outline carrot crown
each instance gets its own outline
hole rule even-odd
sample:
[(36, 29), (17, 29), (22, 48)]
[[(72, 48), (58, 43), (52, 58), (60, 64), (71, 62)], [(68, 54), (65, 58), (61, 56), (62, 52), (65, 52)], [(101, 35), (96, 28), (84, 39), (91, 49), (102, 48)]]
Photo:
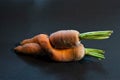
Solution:
[(103, 50), (90, 48), (85, 48), (85, 55), (86, 55), (97, 58), (97, 59), (102, 60), (100, 59), (105, 59), (105, 56), (104, 55), (105, 51)]
[(79, 35), (79, 38), (82, 40), (90, 39), (93, 40), (97, 40), (108, 39), (111, 35), (113, 32), (112, 30), (107, 30), (105, 31), (95, 31), (82, 33)]

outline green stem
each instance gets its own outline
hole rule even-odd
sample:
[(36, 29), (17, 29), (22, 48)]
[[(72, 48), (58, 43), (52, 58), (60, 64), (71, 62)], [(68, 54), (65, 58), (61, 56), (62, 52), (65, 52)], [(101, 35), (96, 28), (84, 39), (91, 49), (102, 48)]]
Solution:
[(100, 60), (103, 59), (105, 59), (104, 52), (103, 50), (90, 48), (85, 48), (85, 55), (91, 56), (96, 58)]
[(95, 31), (82, 33), (79, 35), (79, 38), (82, 40), (88, 39), (97, 40), (106, 39), (110, 37), (110, 35), (114, 32), (111, 30), (107, 30), (105, 31)]

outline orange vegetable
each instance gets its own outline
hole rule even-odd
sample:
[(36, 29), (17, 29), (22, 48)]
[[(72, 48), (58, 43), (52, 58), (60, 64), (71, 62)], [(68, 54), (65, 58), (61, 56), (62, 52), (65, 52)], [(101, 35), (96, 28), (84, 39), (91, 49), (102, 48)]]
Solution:
[(96, 31), (81, 33), (81, 34), (76, 30), (61, 30), (56, 32), (55, 32), (51, 34), (49, 38), (51, 45), (55, 48), (59, 49), (63, 49), (70, 48), (76, 46), (80, 44), (80, 40), (87, 40), (85, 39), (97, 40), (108, 39), (113, 32), (112, 30), (100, 31)]
[(41, 37), (42, 37), (40, 40), (40, 44), (42, 47), (43, 48), (48, 52), (51, 53), (52, 57), (51, 55), (51, 58), (56, 61), (61, 61), (65, 62), (66, 61), (70, 61), (79, 60), (83, 58), (85, 54), (84, 46), (81, 44), (78, 45), (74, 47), (67, 49), (56, 49), (51, 46), (48, 36), (43, 34)]
[(83, 33), (80, 34), (78, 31), (74, 30), (61, 30), (53, 33), (48, 37), (48, 35), (44, 34), (40, 34), (36, 36), (35, 36), (32, 38), (23, 40), (20, 44), (20, 45), (15, 48), (15, 51), (26, 54), (30, 54), (34, 55), (41, 54), (41, 52), (46, 51), (44, 52), (48, 52), (44, 54), (49, 54), (52, 59), (56, 61), (60, 61), (64, 62), (69, 61), (80, 60), (86, 55), (98, 58), (99, 59), (103, 59), (105, 58), (103, 53), (105, 52), (103, 50), (88, 48), (84, 48), (83, 44), (80, 43), (80, 40), (87, 39), (95, 39), (99, 40), (104, 39), (110, 38), (109, 37), (113, 31), (107, 30), (109, 31), (95, 31), (91, 32)]
[(80, 34), (78, 31), (74, 30), (61, 30), (56, 32), (55, 32), (51, 34), (49, 38), (50, 40), (51, 45), (55, 48), (60, 49), (64, 49), (74, 47), (80, 44), (79, 34)]
[(27, 39), (23, 40), (20, 44), (22, 45), (20, 45), (15, 48), (14, 48), (16, 52), (18, 52), (26, 54), (31, 54), (35, 55), (42, 52), (43, 50), (43, 48), (41, 46), (39, 41), (42, 37), (40, 36), (43, 34), (40, 34), (30, 39)]
[(37, 35), (32, 38), (23, 40), (20, 44), (22, 45), (28, 43), (39, 43), (39, 41), (41, 34), (39, 34)]
[(85, 54), (84, 46), (81, 44), (78, 45), (74, 47), (67, 49), (56, 49), (51, 46), (48, 36), (45, 34), (40, 34), (39, 37), (38, 41), (37, 39), (33, 38), (31, 39), (35, 39), (35, 41), (39, 42), (37, 43), (33, 43), (32, 41), (32, 43), (27, 41), (27, 42), (15, 48), (16, 51), (19, 52), (27, 54), (34, 54), (32, 55), (40, 54), (40, 53), (42, 50), (43, 49), (47, 52), (49, 52), (45, 54), (50, 54), (52, 59), (56, 61), (68, 61), (79, 60), (83, 58)]
[(14, 47), (15, 51), (16, 51), (20, 53), (29, 54), (35, 55), (40, 53), (42, 50), (40, 45), (36, 43), (26, 43), (26, 44), (18, 46), (15, 48)]

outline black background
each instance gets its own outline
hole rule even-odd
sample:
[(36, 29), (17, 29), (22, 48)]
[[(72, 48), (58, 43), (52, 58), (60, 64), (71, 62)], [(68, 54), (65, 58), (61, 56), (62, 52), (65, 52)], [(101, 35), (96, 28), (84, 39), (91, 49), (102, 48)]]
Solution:
[[(120, 7), (120, 1), (118, 0), (0, 0), (0, 80), (119, 80), (120, 78), (120, 57), (119, 59), (120, 53), (119, 49), (120, 41)], [(28, 38), (32, 37), (37, 34), (42, 33), (44, 33), (49, 34), (53, 32), (62, 29), (75, 29), (81, 32), (93, 31), (98, 30), (114, 30), (114, 34), (112, 35), (110, 39), (98, 41), (91, 41), (93, 40), (86, 41), (82, 41), (82, 42), (85, 46), (86, 47), (90, 47), (103, 49), (107, 52), (105, 53), (106, 59), (102, 61), (95, 60), (91, 58), (85, 58), (81, 61), (77, 62), (62, 63), (50, 62), (43, 59), (34, 58), (29, 56), (17, 55), (13, 50), (17, 43), (26, 38)]]

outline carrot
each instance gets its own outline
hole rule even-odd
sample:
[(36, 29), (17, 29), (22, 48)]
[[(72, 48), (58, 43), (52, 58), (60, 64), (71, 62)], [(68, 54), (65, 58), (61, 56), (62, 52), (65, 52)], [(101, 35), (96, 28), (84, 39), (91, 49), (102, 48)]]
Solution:
[(40, 44), (42, 47), (43, 48), (50, 54), (52, 55), (51, 58), (56, 61), (64, 62), (73, 61), (81, 60), (86, 55), (94, 57), (98, 59), (104, 59), (105, 58), (103, 52), (104, 54), (104, 51), (99, 49), (85, 48), (84, 48), (83, 44), (80, 44), (74, 47), (66, 49), (59, 49), (53, 48), (51, 44), (50, 43), (49, 39), (47, 35), (42, 34), (41, 37), (40, 41), (39, 39)]
[(49, 39), (47, 35), (42, 35), (42, 37), (44, 38), (40, 39), (40, 41), (42, 48), (43, 48), (52, 55), (51, 58), (56, 61), (60, 61), (64, 62), (69, 61), (80, 60), (84, 57), (85, 53), (84, 50), (85, 52), (84, 48), (85, 47), (81, 44), (77, 46), (67, 49), (56, 49), (51, 46)]
[[(81, 35), (78, 31), (74, 30), (61, 30), (56, 32), (55, 32), (50, 35), (49, 38), (51, 44), (54, 48), (61, 49), (65, 49), (70, 48), (76, 46), (80, 44), (80, 40), (88, 40), (89, 39), (100, 40), (109, 38), (110, 36), (113, 32), (112, 30), (100, 31), (96, 31), (81, 33)], [(37, 35), (32, 38), (23, 40), (20, 44), (22, 45), (28, 43), (39, 43), (40, 35), (42, 34), (39, 34)]]
[(26, 54), (30, 54), (35, 55), (40, 54), (43, 49), (47, 52), (46, 54), (52, 55), (49, 57), (55, 61), (63, 62), (74, 61), (80, 60), (86, 55), (87, 55), (98, 58), (99, 59), (104, 59), (103, 51), (98, 49), (84, 48), (83, 44), (80, 44), (76, 46), (66, 49), (59, 49), (53, 48), (51, 44), (50, 45), (50, 41), (47, 35), (45, 34), (40, 34), (39, 37), (38, 42), (39, 40), (39, 44), (37, 43), (27, 43), (19, 46), (14, 49), (18, 52), (20, 52)]
[(39, 41), (41, 34), (39, 34), (29, 39), (26, 39), (20, 42), (21, 46), (22, 45), (29, 43), (39, 43)]
[(43, 51), (43, 49), (40, 44), (39, 40), (44, 38), (41, 36), (44, 34), (40, 34), (38, 35), (37, 35), (32, 38), (23, 40), (20, 44), (20, 46), (18, 46), (15, 48), (13, 49), (17, 52), (18, 52), (26, 54), (31, 54), (35, 55)]
[(104, 51), (99, 49), (88, 48), (84, 48), (83, 44), (79, 42), (81, 41), (79, 40), (93, 39), (98, 40), (105, 39), (109, 38), (109, 37), (113, 31), (109, 30), (110, 31), (95, 31), (83, 33), (80, 34), (78, 31), (74, 30), (60, 30), (62, 31), (58, 31), (54, 33), (52, 33), (48, 38), (48, 35), (44, 34), (40, 34), (36, 36), (35, 36), (32, 38), (23, 40), (20, 45), (15, 48), (14, 47), (15, 51), (26, 54), (33, 54), (31, 55), (41, 54), (41, 52), (45, 50), (47, 53), (45, 54), (49, 54), (52, 55), (51, 58), (56, 61), (66, 62), (69, 61), (80, 60), (86, 55), (97, 58), (98, 59), (103, 59), (105, 58), (103, 52), (104, 54)]
[(14, 49), (15, 51), (20, 53), (29, 54), (35, 55), (40, 53), (42, 50), (41, 51), (41, 46), (39, 44), (35, 43), (29, 43), (22, 45), (18, 46), (15, 48)]
[(55, 48), (59, 49), (63, 49), (70, 48), (76, 46), (80, 44), (80, 40), (92, 39), (99, 40), (105, 39), (109, 38), (109, 37), (113, 31), (109, 30), (107, 31), (95, 31), (83, 33), (80, 34), (78, 31), (74, 30), (62, 30), (55, 32), (51, 34), (49, 38), (50, 40), (51, 45)]
[(55, 32), (51, 34), (49, 38), (50, 40), (51, 45), (55, 48), (60, 49), (64, 49), (74, 47), (78, 45), (79, 45), (80, 41), (78, 37), (78, 36), (80, 33), (78, 31), (74, 30), (62, 30)]

